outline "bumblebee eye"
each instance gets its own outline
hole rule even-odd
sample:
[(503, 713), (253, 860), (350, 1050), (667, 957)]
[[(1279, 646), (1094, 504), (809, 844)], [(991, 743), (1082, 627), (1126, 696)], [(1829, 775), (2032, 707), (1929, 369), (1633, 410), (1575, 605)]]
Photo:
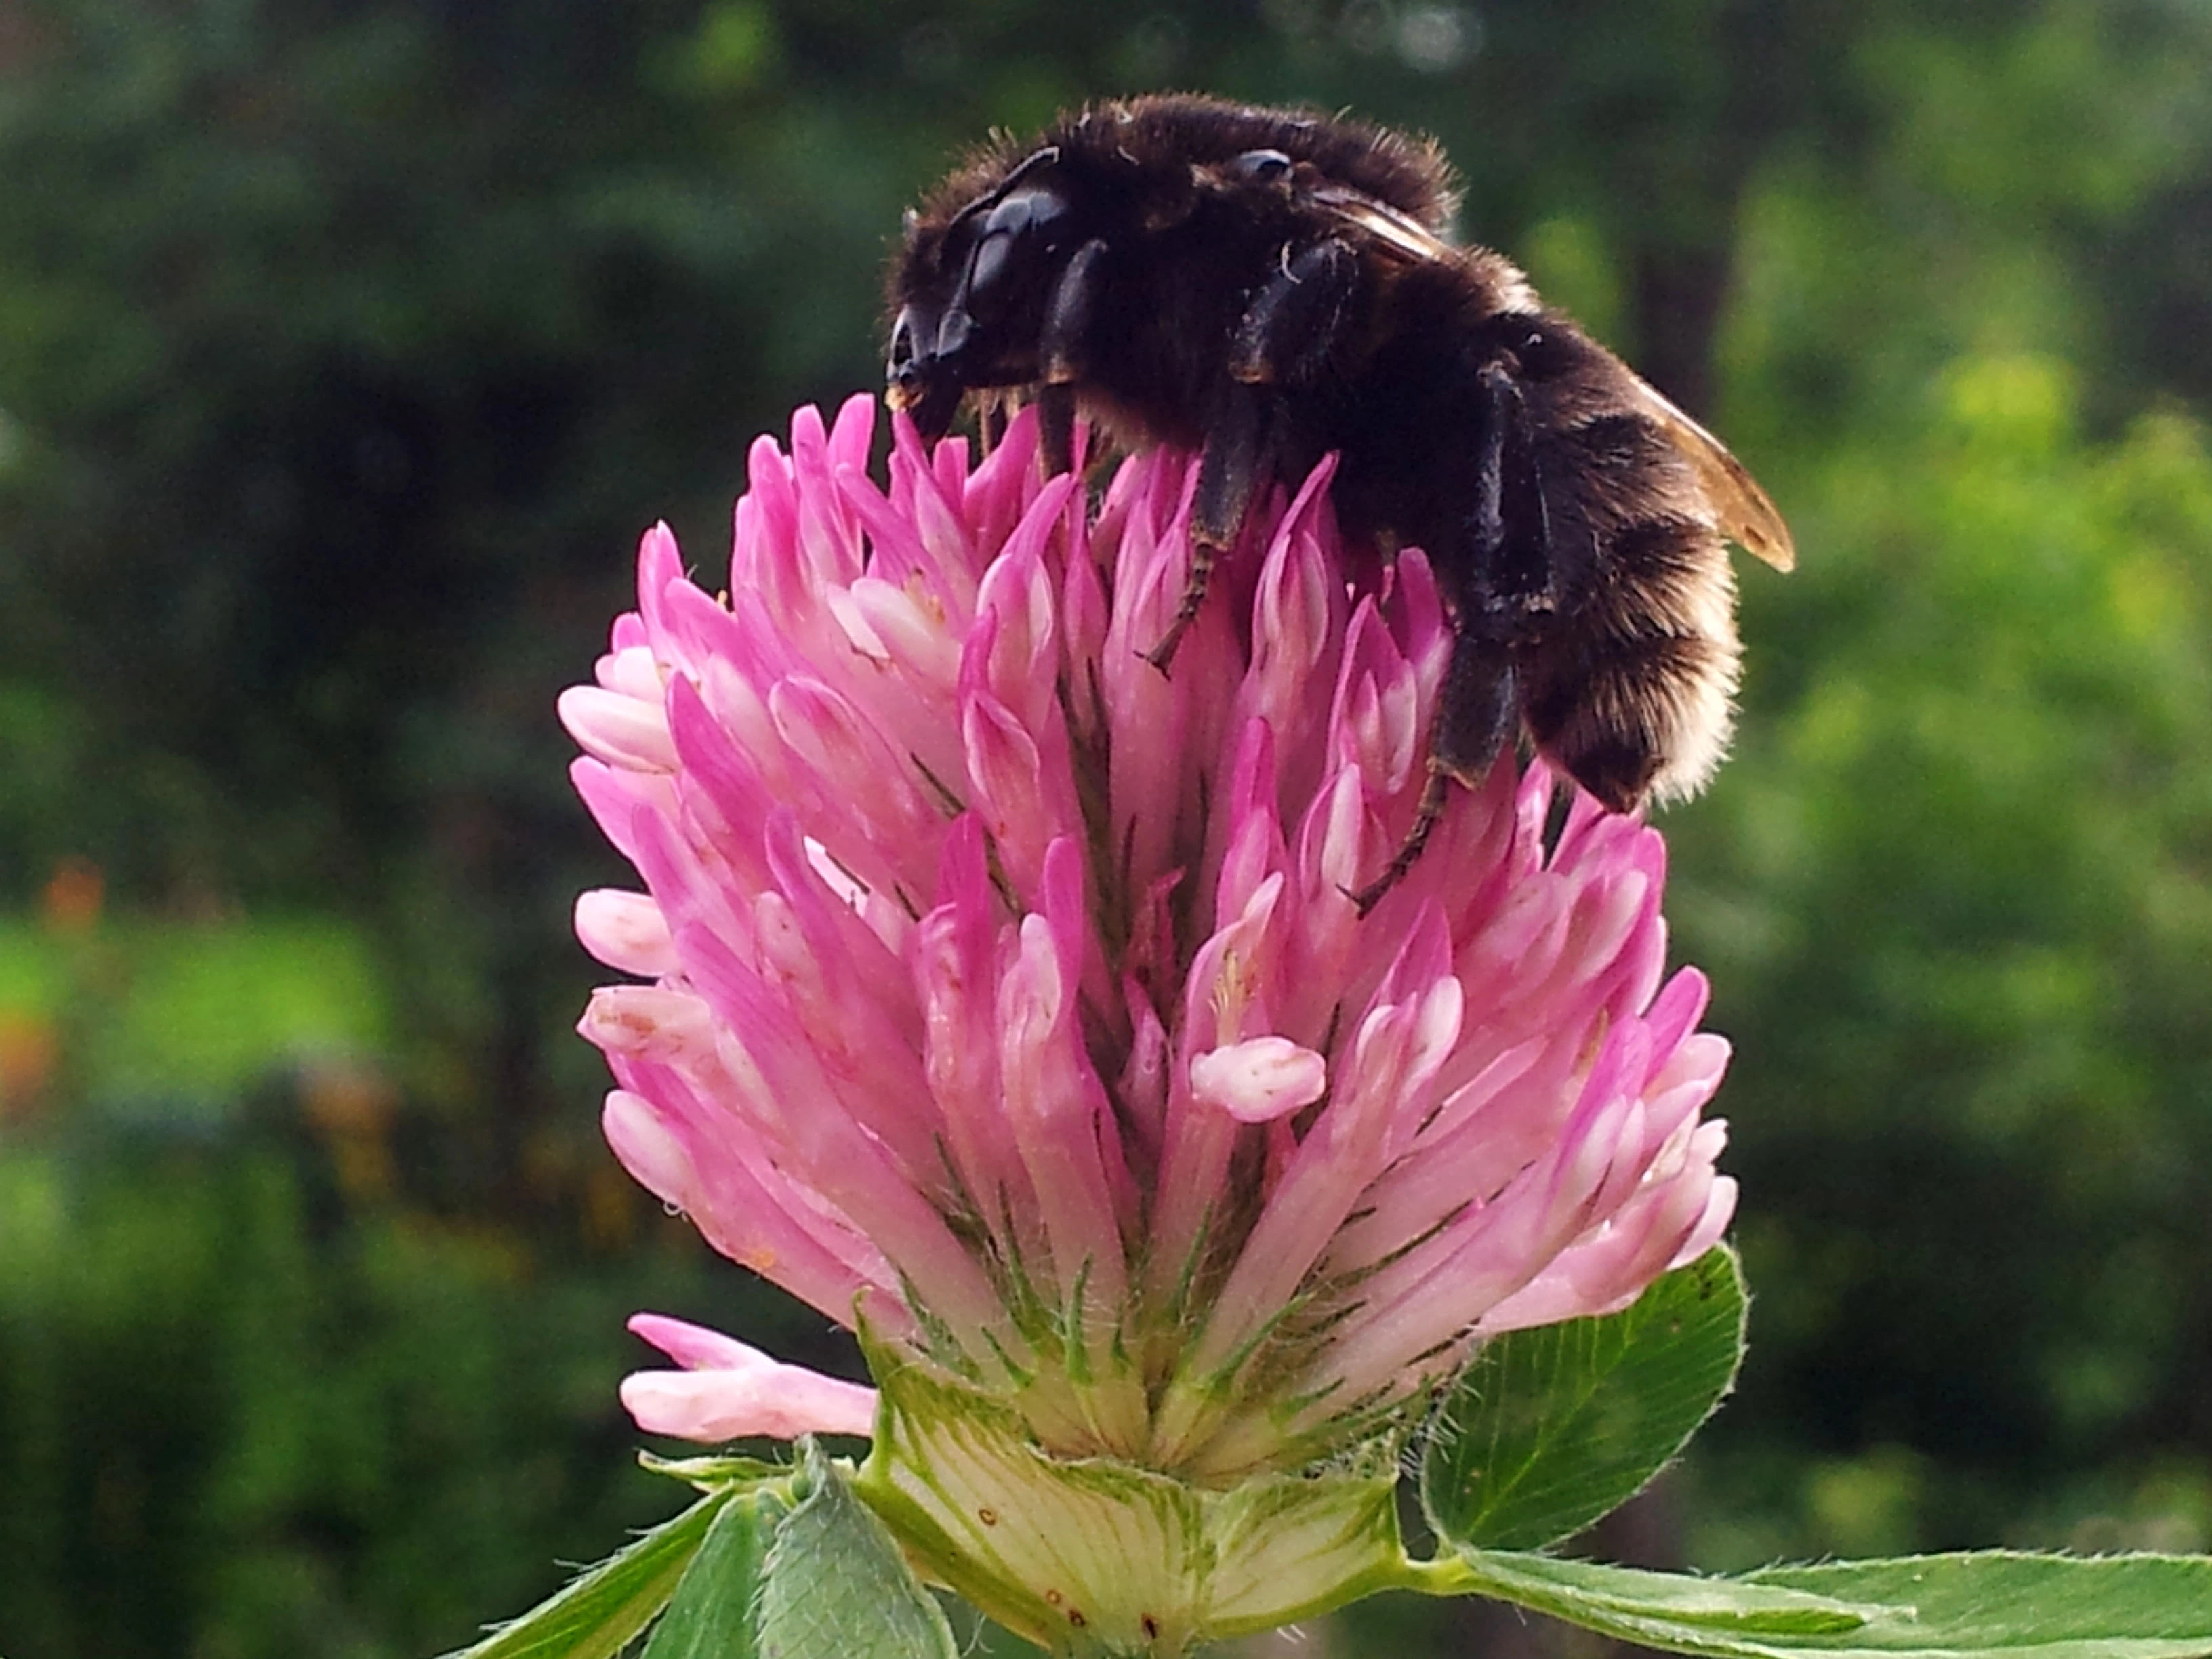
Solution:
[(1271, 148), (1246, 151), (1231, 160), (1226, 170), (1230, 177), (1242, 181), (1266, 185), (1279, 183), (1288, 179), (1293, 169), (1292, 161), (1285, 153)]
[(1024, 271), (1037, 270), (1037, 254), (1049, 253), (1060, 240), (1060, 230), (1069, 212), (1068, 204), (1058, 192), (1046, 188), (1029, 188), (1009, 193), (986, 216), (970, 257), (962, 293), (965, 306), (983, 320), (1006, 309)]
[(977, 299), (988, 301), (994, 296), (1001, 282), (1012, 252), (1014, 239), (1011, 234), (989, 234), (978, 244), (968, 274), (967, 287), (971, 301)]
[(1006, 234), (1024, 238), (1048, 238), (1051, 228), (1068, 216), (1069, 206), (1066, 199), (1055, 190), (1042, 185), (1011, 192), (993, 210), (986, 222), (986, 234)]

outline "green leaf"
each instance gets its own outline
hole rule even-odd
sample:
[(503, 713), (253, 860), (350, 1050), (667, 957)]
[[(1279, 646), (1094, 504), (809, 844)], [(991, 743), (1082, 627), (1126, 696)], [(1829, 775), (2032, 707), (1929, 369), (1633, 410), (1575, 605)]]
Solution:
[(2139, 1554), (2086, 1559), (2005, 1552), (1771, 1568), (1747, 1576), (1748, 1582), (1852, 1601), (1911, 1606), (1921, 1630), (1943, 1632), (1942, 1652), (1989, 1653), (2033, 1647), (2039, 1659), (2166, 1659), (2212, 1653), (2212, 1557)]
[(1438, 1536), (1457, 1547), (1535, 1548), (1575, 1534), (1630, 1498), (1675, 1455), (1730, 1388), (1742, 1350), (1747, 1297), (1735, 1255), (1724, 1245), (1656, 1281), (1632, 1307), (1618, 1314), (1514, 1332), (1486, 1344), (1459, 1381), (1424, 1456), (1420, 1487), (1424, 1511)]
[(1483, 1594), (1540, 1611), (1622, 1641), (1719, 1659), (1791, 1659), (1810, 1654), (1946, 1659), (2018, 1654), (2037, 1659), (2190, 1659), (2212, 1653), (2212, 1558), (2138, 1555), (2087, 1559), (1998, 1552), (1767, 1569), (1737, 1578), (1702, 1578), (1533, 1555), (1468, 1550), (1443, 1563), (1428, 1589)]
[[(1613, 1566), (1598, 1563), (1515, 1553), (1463, 1550), (1456, 1562), (1472, 1574), (1455, 1588), (1510, 1601), (1632, 1643), (1686, 1652), (1741, 1655), (1795, 1650), (1790, 1643), (1832, 1647), (1839, 1637), (1862, 1630), (1885, 1608), (1859, 1606), (1802, 1589)], [(1785, 1644), (1774, 1648), (1759, 1646), (1760, 1642)]]
[(800, 1486), (805, 1493), (778, 1528), (766, 1565), (758, 1608), (759, 1651), (782, 1659), (957, 1659), (957, 1650), (950, 1626), (934, 1598), (917, 1582), (884, 1525), (854, 1494), (844, 1475), (811, 1440), (802, 1440)]
[(754, 1641), (754, 1612), (772, 1539), (789, 1508), (780, 1493), (758, 1486), (739, 1492), (715, 1518), (647, 1645), (642, 1659), (752, 1659), (760, 1650)]
[(583, 1573), (552, 1597), (451, 1659), (610, 1659), (631, 1641), (669, 1601), (723, 1510), (736, 1494), (727, 1490), (709, 1494), (605, 1561)]

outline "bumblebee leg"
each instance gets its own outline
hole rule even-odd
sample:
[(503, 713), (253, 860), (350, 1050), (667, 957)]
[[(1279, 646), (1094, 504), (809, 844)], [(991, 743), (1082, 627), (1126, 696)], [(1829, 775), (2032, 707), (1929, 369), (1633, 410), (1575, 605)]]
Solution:
[(979, 443), (981, 453), (986, 456), (994, 452), (1003, 439), (1010, 416), (1009, 407), (1004, 399), (981, 396), (976, 404)]
[(1452, 783), (1471, 787), (1480, 781), (1514, 731), (1518, 720), (1518, 702), (1511, 659), (1503, 645), (1464, 630), (1456, 634), (1430, 744), (1427, 779), (1412, 824), (1389, 864), (1379, 877), (1351, 896), (1360, 915), (1364, 915), (1413, 867), (1443, 813)]
[(1207, 435), (1194, 506), (1192, 568), (1176, 617), (1165, 635), (1145, 655), (1164, 672), (1170, 665), (1181, 638), (1201, 610), (1214, 562), (1233, 544), (1253, 495), (1272, 474), (1275, 387), (1307, 386), (1319, 373), (1336, 343), (1359, 270), (1351, 246), (1333, 237), (1284, 258), (1274, 275), (1253, 295), (1232, 338), (1228, 364), (1231, 384)]
[(1267, 396), (1261, 390), (1232, 382), (1211, 427), (1202, 457), (1190, 518), (1191, 565), (1175, 617), (1160, 640), (1143, 655), (1163, 673), (1169, 670), (1181, 639), (1202, 610), (1215, 562), (1233, 543), (1253, 493), (1268, 472), (1272, 446)]
[(1075, 404), (1072, 388), (1064, 385), (1048, 384), (1040, 387), (1034, 400), (1038, 410), (1040, 422), (1038, 461), (1044, 477), (1049, 477), (1069, 470), (1073, 465), (1073, 433)]
[(1443, 814), (1450, 782), (1472, 788), (1488, 770), (1521, 723), (1521, 699), (1513, 649), (1555, 603), (1549, 524), (1524, 404), (1508, 372), (1495, 363), (1480, 372), (1482, 442), (1477, 457), (1474, 499), (1462, 527), (1459, 551), (1440, 551), (1436, 568), (1454, 604), (1454, 646), (1431, 733), (1428, 779), (1407, 835), (1381, 877), (1351, 896), (1364, 915), (1412, 868)]
[(1076, 250), (1055, 283), (1047, 307), (1040, 337), (1041, 388), (1038, 397), (1041, 423), (1041, 457), (1047, 477), (1066, 471), (1073, 464), (1073, 428), (1075, 411), (1074, 385), (1086, 371), (1089, 339), (1097, 313), (1108, 246), (1103, 240), (1093, 238)]
[(1476, 498), (1467, 525), (1471, 556), (1468, 572), (1478, 606), (1516, 635), (1524, 632), (1533, 618), (1553, 611), (1555, 602), (1550, 525), (1527, 410), (1518, 388), (1504, 368), (1492, 362), (1479, 373), (1485, 436), (1480, 459)]

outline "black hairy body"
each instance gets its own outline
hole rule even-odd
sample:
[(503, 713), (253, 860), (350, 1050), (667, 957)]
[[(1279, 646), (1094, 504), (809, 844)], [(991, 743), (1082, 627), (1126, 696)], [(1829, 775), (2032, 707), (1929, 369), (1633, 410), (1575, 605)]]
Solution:
[(1255, 492), (1338, 453), (1333, 503), (1351, 535), (1425, 550), (1452, 612), (1455, 648), (1431, 744), (1431, 783), (1413, 834), (1361, 901), (1370, 904), (1411, 865), (1443, 805), (1444, 781), (1472, 781), (1519, 732), (1613, 811), (1694, 792), (1725, 750), (1739, 659), (1728, 540), (1786, 569), (1791, 543), (1772, 505), (1720, 443), (1539, 297), (1503, 255), (1447, 240), (1455, 195), (1447, 162), (1431, 144), (1357, 122), (1186, 96), (1103, 104), (1066, 117), (1034, 141), (999, 140), (973, 155), (913, 213), (891, 277), (890, 396), (933, 438), (970, 401), (992, 416), (1012, 398), (1041, 404), (1049, 462), (1063, 465), (1079, 412), (1125, 443), (1164, 442), (1200, 451), (1193, 570), (1177, 622), (1151, 654), (1164, 670)]

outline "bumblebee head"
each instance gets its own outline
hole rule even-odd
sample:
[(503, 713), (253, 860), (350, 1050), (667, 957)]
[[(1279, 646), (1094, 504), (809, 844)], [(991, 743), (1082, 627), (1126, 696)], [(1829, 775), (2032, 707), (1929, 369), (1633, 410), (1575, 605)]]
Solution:
[(925, 441), (933, 442), (948, 430), (969, 386), (961, 374), (961, 351), (943, 349), (945, 314), (942, 308), (916, 299), (902, 307), (893, 322), (886, 372), (887, 399), (893, 408), (908, 412)]
[(1031, 156), (991, 190), (945, 218), (908, 218), (904, 249), (893, 281), (894, 311), (886, 368), (888, 400), (908, 413), (926, 441), (943, 435), (969, 389), (1028, 384), (1039, 379), (1040, 360), (1057, 289), (1072, 248), (1072, 204), (1047, 175), (1058, 152), (1048, 149)]

